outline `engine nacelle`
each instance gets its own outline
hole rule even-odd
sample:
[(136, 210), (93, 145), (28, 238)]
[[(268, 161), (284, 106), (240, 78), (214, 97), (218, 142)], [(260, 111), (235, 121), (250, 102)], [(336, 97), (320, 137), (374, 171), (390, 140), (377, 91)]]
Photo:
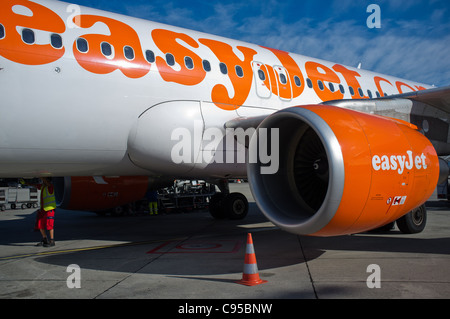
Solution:
[(144, 198), (149, 186), (149, 177), (136, 177), (74, 177), (54, 178), (53, 181), (55, 189), (55, 194), (58, 205), (61, 209), (91, 211), (101, 211), (131, 203)]
[(268, 219), (281, 228), (289, 232), (302, 235), (333, 236), (362, 232), (382, 226), (396, 220), (422, 204), (431, 196), (437, 184), (439, 173), (439, 161), (435, 150), (429, 140), (408, 123), (331, 106), (321, 105), (287, 108), (270, 116), (261, 123), (250, 144), (250, 150), (257, 148), (259, 133), (263, 127), (269, 135), (273, 129), (277, 129), (279, 136), (279, 170), (274, 174), (261, 174), (263, 165), (259, 163), (248, 163), (248, 176), (252, 192), (258, 205)]

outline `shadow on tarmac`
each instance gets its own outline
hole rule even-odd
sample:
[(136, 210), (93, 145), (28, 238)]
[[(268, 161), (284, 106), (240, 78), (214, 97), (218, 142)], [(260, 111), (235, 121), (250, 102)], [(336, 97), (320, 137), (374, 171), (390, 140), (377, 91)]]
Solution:
[[(157, 245), (168, 242), (177, 237), (179, 243), (194, 236), (203, 236), (207, 238), (242, 238), (243, 243), (246, 233), (255, 230), (258, 245), (265, 248), (257, 252), (258, 266), (260, 271), (302, 263), (313, 260), (330, 250), (372, 252), (430, 254), (450, 255), (450, 238), (427, 238), (402, 234), (398, 231), (394, 230), (384, 234), (370, 233), (327, 238), (298, 236), (287, 234), (274, 227), (260, 230), (257, 226), (246, 228), (241, 227), (243, 223), (258, 225), (267, 221), (260, 213), (255, 203), (250, 203), (250, 213), (246, 221), (218, 221), (211, 218), (208, 212), (196, 212), (185, 214), (172, 214), (153, 217), (147, 216), (103, 217), (87, 212), (57, 211), (55, 229), (57, 245), (54, 249), (56, 254), (35, 257), (36, 261), (46, 264), (64, 266), (75, 263), (84, 269), (108, 271), (154, 273), (173, 276), (212, 275), (242, 272), (242, 262), (245, 249), (245, 244), (237, 252), (225, 254), (189, 254), (189, 259), (179, 254), (172, 254), (165, 252), (150, 255), (146, 253)], [(40, 234), (32, 232), (35, 214), (16, 215), (14, 220), (1, 220), (0, 225), (0, 245), (21, 247), (32, 246), (40, 240)], [(58, 243), (84, 240), (111, 241), (111, 247), (71, 252)], [(447, 203), (433, 201), (429, 203), (431, 214), (435, 207), (448, 207)], [(203, 278), (191, 277), (197, 280), (211, 280), (230, 282), (230, 280), (221, 278)], [(292, 236), (297, 237), (297, 247), (292, 247)], [(270, 277), (271, 273), (265, 273), (265, 277)]]

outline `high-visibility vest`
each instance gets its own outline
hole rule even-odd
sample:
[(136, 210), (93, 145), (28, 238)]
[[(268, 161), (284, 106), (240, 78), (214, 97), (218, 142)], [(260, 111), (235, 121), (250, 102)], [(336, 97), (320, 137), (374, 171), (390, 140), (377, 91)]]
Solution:
[(51, 195), (48, 191), (48, 187), (46, 186), (45, 185), (42, 189), (42, 201), (43, 199), (42, 207), (44, 211), (48, 211), (56, 209), (56, 200), (54, 192)]

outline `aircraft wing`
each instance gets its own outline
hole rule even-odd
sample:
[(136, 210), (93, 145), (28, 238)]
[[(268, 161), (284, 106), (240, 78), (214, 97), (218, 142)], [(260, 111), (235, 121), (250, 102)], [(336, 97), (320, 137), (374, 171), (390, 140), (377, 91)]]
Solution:
[(404, 94), (387, 97), (391, 99), (394, 98), (402, 98), (424, 103), (441, 110), (445, 112), (450, 113), (450, 85), (445, 87), (425, 90), (408, 93)]
[[(387, 104), (387, 106), (394, 108), (399, 105), (403, 105), (402, 99), (405, 103), (408, 100), (423, 103), (450, 114), (450, 86), (446, 86), (446, 87), (424, 90), (406, 93), (405, 94), (393, 95), (377, 99), (366, 100), (362, 99), (352, 100), (343, 100), (323, 102), (322, 104), (339, 106), (362, 110), (366, 108), (372, 109), (374, 105), (378, 103), (377, 101), (384, 101), (383, 104)], [(247, 129), (252, 127), (257, 128), (262, 121), (268, 116), (266, 115), (263, 116), (243, 118), (237, 118), (227, 122), (224, 128), (240, 128)]]

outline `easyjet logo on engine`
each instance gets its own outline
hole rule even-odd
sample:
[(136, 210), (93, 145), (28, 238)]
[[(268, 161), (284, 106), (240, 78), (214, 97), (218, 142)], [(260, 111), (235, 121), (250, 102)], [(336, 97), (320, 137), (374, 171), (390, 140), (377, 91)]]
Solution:
[(387, 155), (374, 155), (372, 158), (372, 166), (375, 171), (397, 171), (398, 174), (402, 174), (406, 170), (412, 170), (414, 167), (419, 170), (428, 168), (426, 163), (427, 157), (423, 153), (420, 155), (414, 156), (412, 151), (408, 150), (405, 155), (393, 155), (389, 156)]

